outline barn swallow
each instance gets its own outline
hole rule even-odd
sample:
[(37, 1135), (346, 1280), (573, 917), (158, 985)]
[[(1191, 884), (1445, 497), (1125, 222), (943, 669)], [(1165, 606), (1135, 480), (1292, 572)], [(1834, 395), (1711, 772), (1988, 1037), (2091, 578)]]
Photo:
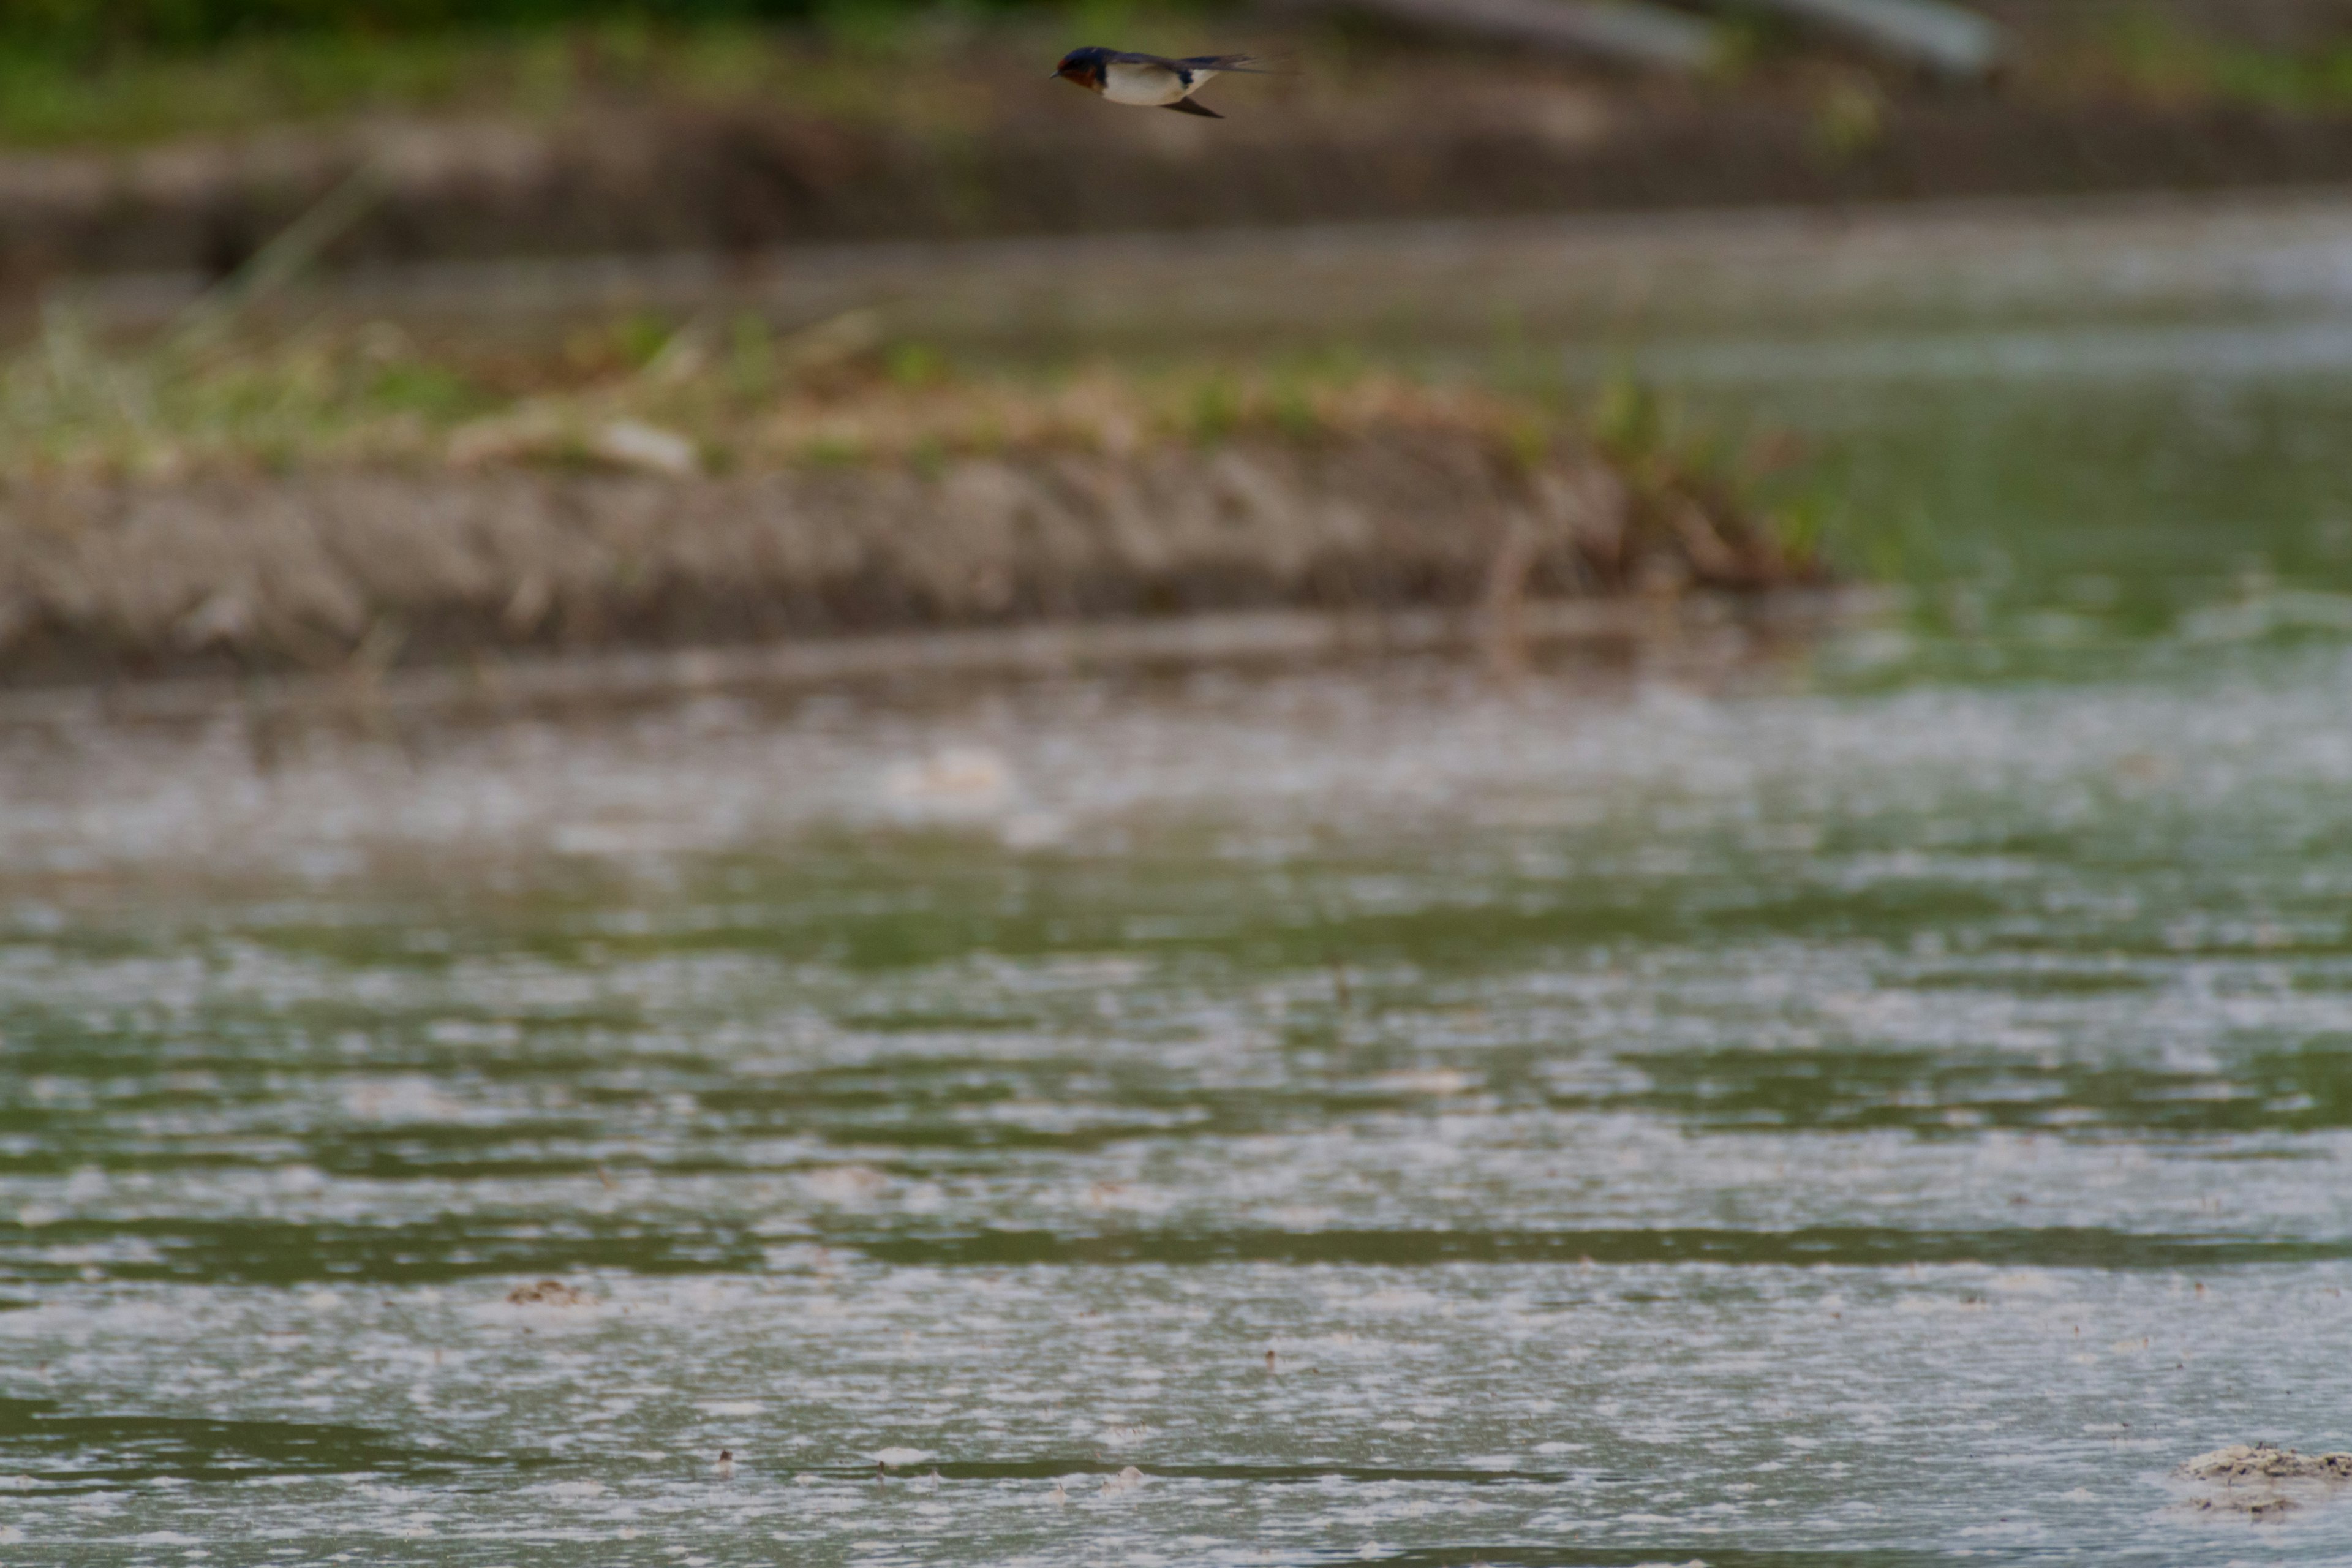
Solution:
[(1264, 73), (1264, 68), (1252, 57), (1241, 54), (1177, 58), (1086, 46), (1066, 54), (1054, 74), (1122, 105), (1159, 107), (1202, 117), (1223, 118), (1216, 112), (1192, 100), (1191, 95), (1215, 75), (1227, 72)]

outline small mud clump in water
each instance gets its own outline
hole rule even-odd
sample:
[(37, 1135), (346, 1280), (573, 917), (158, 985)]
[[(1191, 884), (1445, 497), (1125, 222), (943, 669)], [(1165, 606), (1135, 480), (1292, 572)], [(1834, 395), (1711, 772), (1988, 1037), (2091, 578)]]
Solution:
[(592, 1305), (594, 1298), (557, 1279), (545, 1279), (535, 1282), (517, 1286), (504, 1298), (508, 1303), (520, 1306), (536, 1305), (569, 1307)]
[(2277, 1480), (2352, 1481), (2352, 1452), (2311, 1456), (2265, 1444), (2230, 1446), (2195, 1458), (2182, 1466), (2180, 1473), (2193, 1479), (2237, 1484), (2244, 1481)]
[(2178, 1470), (2179, 1477), (2221, 1489), (2205, 1491), (2184, 1505), (2197, 1512), (2239, 1514), (2256, 1521), (2277, 1519), (2309, 1501), (2326, 1500), (2341, 1496), (2344, 1484), (2352, 1482), (2352, 1452), (2310, 1456), (2268, 1445), (2232, 1445), (2192, 1458)]
[(2300, 1506), (2296, 1500), (2275, 1489), (2201, 1497), (2192, 1500), (2185, 1506), (2196, 1512), (2240, 1514), (2257, 1521), (2280, 1518)]

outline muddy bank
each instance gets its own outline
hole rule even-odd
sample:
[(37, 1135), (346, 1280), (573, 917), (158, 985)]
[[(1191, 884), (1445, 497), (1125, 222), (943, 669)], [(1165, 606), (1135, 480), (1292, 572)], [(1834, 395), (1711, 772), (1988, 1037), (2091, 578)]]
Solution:
[(1307, 93), (1239, 105), (1225, 122), (1110, 112), (1090, 101), (1042, 100), (969, 127), (906, 127), (766, 110), (618, 112), (548, 126), (500, 122), (361, 124), (119, 153), (74, 152), (0, 158), (0, 274), (20, 285), (55, 274), (139, 269), (224, 275), (364, 164), (380, 171), (381, 200), (327, 251), (333, 265), (689, 249), (744, 255), (810, 242), (1090, 233), (1425, 217), (2327, 184), (2352, 176), (2352, 115), (2292, 114), (2225, 107), (2026, 103), (1949, 94), (1889, 100), (1843, 132), (1806, 99), (1615, 90), (1499, 70), (1457, 82), (1435, 70), (1363, 106)]
[(0, 683), (19, 686), (98, 677), (393, 667), (506, 650), (728, 646), (898, 630), (1172, 617), (1214, 610), (1486, 605), (1507, 617), (1521, 601), (1759, 592), (1822, 578), (1820, 564), (1700, 483), (1629, 479), (1595, 457), (1555, 454), (1529, 461), (1467, 435), (1401, 428), (1317, 442), (1240, 438), (1211, 451), (1170, 446), (1125, 454), (1053, 452), (688, 479), (531, 468), (340, 470), (268, 479), (20, 484), (0, 495)]

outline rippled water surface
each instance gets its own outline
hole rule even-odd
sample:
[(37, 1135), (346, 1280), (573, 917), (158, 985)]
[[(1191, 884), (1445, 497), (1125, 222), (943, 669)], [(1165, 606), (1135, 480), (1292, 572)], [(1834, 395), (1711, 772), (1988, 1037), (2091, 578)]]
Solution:
[(2321, 1500), (2259, 1524), (2169, 1479), (2180, 1460), (2229, 1441), (2352, 1447), (2352, 685), (2337, 381), (2301, 364), (2215, 381), (2185, 365), (2110, 384), (1943, 377), (1933, 393), (1782, 388), (1754, 405), (1843, 442), (1861, 504), (1921, 520), (1886, 536), (1912, 608), (1814, 645), (1702, 662), (1664, 647), (1551, 666), (1511, 686), (1444, 661), (830, 694), (735, 693), (621, 712), (479, 721), (9, 729), (0, 740), (0, 1551), (6, 1563), (1689, 1563), (2352, 1562), (2352, 1511)]

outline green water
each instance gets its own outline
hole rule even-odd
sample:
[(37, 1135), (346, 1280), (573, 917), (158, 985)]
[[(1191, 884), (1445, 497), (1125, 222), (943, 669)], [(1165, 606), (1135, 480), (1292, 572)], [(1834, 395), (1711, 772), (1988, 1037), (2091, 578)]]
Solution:
[(1880, 620), (1748, 658), (1566, 658), (1510, 687), (1443, 660), (837, 693), (744, 691), (625, 711), (259, 733), (237, 712), (183, 727), (12, 728), (0, 746), (0, 1560), (10, 1563), (1792, 1563), (2352, 1562), (2352, 1513), (2319, 1499), (2275, 1521), (2198, 1510), (2172, 1468), (2225, 1442), (2352, 1447), (2352, 468), (2342, 458), (2352, 372), (2314, 363), (2304, 335), (2220, 321), (2118, 368), (2099, 326), (2047, 331), (2036, 358), (1891, 374), (1846, 343), (1717, 338), (1662, 345), (1653, 372), (1713, 416), (1801, 426), (1852, 499), (1848, 534), (1908, 595)]

